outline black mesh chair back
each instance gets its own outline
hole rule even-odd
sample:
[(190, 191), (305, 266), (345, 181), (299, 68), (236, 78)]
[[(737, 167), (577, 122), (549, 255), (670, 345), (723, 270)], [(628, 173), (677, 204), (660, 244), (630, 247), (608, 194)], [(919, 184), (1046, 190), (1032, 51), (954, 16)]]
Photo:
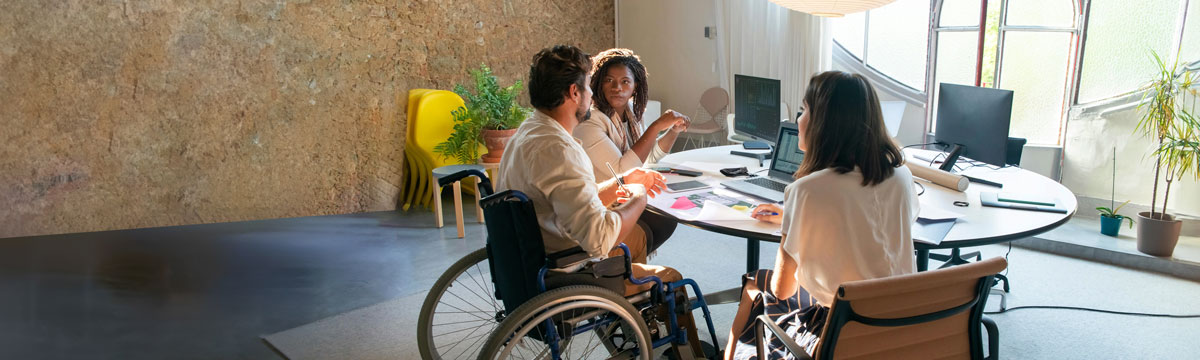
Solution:
[(506, 313), (510, 313), (523, 303), (540, 293), (538, 281), (539, 270), (546, 265), (546, 256), (539, 227), (532, 202), (520, 191), (508, 190), (484, 198), (481, 205), (484, 211), (487, 231), (487, 247), (489, 263), (498, 298), (503, 301)]

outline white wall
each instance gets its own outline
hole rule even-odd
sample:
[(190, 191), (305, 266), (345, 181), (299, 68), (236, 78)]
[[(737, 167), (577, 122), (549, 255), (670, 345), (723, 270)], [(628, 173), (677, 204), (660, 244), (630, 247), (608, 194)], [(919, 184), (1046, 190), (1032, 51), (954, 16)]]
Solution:
[[(1127, 200), (1139, 205), (1150, 205), (1153, 188), (1154, 172), (1154, 159), (1149, 155), (1155, 142), (1134, 131), (1140, 114), (1133, 105), (1106, 113), (1101, 109), (1073, 108), (1068, 117), (1064, 147), (1063, 177), (1062, 182), (1078, 196), (1108, 200), (1113, 190), (1113, 147), (1117, 149), (1115, 197), (1117, 204)], [(1175, 181), (1167, 207), (1179, 213), (1200, 216), (1200, 184), (1193, 177)], [(1160, 183), (1158, 201), (1161, 208), (1165, 183)], [(1132, 211), (1124, 215), (1134, 215)]]
[(640, 57), (648, 72), (649, 99), (661, 101), (663, 110), (673, 109), (695, 118), (700, 96), (704, 90), (719, 85), (719, 76), (716, 69), (716, 39), (704, 38), (704, 27), (709, 26), (715, 27), (715, 10), (713, 1), (681, 0), (617, 0), (617, 46), (631, 49)]

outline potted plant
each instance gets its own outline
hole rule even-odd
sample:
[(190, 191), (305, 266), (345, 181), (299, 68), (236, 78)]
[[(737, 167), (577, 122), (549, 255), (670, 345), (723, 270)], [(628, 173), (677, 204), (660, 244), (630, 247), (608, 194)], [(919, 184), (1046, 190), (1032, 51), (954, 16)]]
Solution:
[[(507, 87), (501, 87), (497, 78), (486, 64), (481, 64), (480, 69), (470, 71), (474, 82), (475, 92), (470, 92), (461, 84), (456, 85), (453, 91), (464, 99), (465, 105), (453, 111), (454, 130), (449, 138), (435, 147), (434, 152), (448, 158), (454, 158), (463, 163), (474, 163), (478, 160), (487, 163), (499, 162), (507, 142), (515, 133), (516, 129), (533, 110), (520, 106), (517, 102), (517, 98), (522, 89), (522, 84), (519, 80)], [(486, 147), (488, 151), (481, 160), (478, 148), (481, 143)]]
[[(1177, 99), (1186, 92), (1198, 96), (1196, 89), (1191, 89), (1194, 80), (1192, 71), (1178, 72), (1178, 61), (1168, 68), (1157, 54), (1153, 54), (1159, 69), (1158, 77), (1148, 83), (1138, 110), (1143, 112), (1136, 129), (1158, 141), (1152, 154), (1155, 158), (1155, 173), (1152, 198), (1150, 211), (1138, 213), (1141, 223), (1138, 227), (1137, 247), (1140, 252), (1156, 256), (1171, 256), (1180, 234), (1182, 222), (1166, 211), (1171, 186), (1175, 180), (1190, 175), (1196, 177), (1200, 174), (1197, 144), (1197, 122), (1190, 112), (1177, 105)], [(1158, 190), (1160, 178), (1166, 182), (1162, 211), (1156, 211)]]
[(1101, 233), (1105, 235), (1114, 237), (1118, 236), (1120, 226), (1125, 219), (1129, 219), (1129, 227), (1133, 229), (1134, 220), (1131, 218), (1118, 213), (1121, 208), (1131, 201), (1127, 200), (1120, 206), (1114, 208), (1106, 207), (1097, 207), (1096, 210), (1100, 211), (1101, 221)]

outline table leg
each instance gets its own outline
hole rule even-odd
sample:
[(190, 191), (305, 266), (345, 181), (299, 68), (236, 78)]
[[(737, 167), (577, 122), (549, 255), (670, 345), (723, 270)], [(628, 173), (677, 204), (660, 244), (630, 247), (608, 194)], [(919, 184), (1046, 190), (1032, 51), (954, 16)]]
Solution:
[(928, 271), (929, 255), (929, 249), (917, 249), (916, 261), (917, 271), (919, 272)]
[(759, 269), (760, 259), (760, 247), (759, 240), (747, 238), (747, 269), (746, 273), (752, 273)]

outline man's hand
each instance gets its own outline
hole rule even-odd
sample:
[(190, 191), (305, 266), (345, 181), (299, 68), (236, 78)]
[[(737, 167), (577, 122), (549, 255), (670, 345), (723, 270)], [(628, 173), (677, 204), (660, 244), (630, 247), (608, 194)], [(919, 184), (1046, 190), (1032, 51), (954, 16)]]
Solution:
[(617, 206), (628, 205), (635, 205), (640, 202), (643, 206), (646, 202), (646, 189), (640, 184), (627, 184), (622, 188), (618, 188), (617, 193), (619, 197), (616, 202)]
[(635, 168), (626, 172), (622, 177), (627, 185), (634, 184), (638, 184), (644, 187), (644, 192), (654, 198), (657, 194), (666, 190), (665, 176), (655, 171), (643, 168)]

